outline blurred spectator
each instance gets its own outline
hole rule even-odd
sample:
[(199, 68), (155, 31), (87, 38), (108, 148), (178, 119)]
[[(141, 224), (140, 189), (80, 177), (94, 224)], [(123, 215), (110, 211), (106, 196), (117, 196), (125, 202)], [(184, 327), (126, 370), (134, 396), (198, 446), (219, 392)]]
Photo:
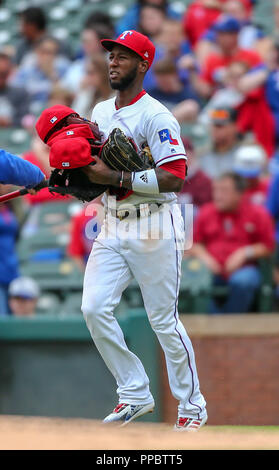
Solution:
[(226, 174), (213, 183), (213, 202), (202, 207), (197, 216), (194, 229), (194, 244), (191, 254), (202, 260), (212, 273), (214, 285), (229, 286), (228, 295), (223, 303), (212, 300), (209, 313), (242, 313), (249, 312), (254, 300), (256, 291), (261, 281), (260, 271), (257, 262), (260, 258), (268, 257), (274, 250), (274, 229), (272, 220), (266, 209), (262, 206), (250, 204), (242, 200), (243, 189), (243, 179), (235, 174)]
[[(250, 2), (247, 0), (227, 0), (224, 4), (224, 14), (238, 21), (239, 25), (238, 42), (238, 46), (243, 49), (254, 49), (258, 51), (261, 56), (261, 51), (265, 49), (266, 37), (262, 30), (257, 25), (253, 24), (251, 19), (252, 11), (250, 7)], [(215, 21), (210, 28), (200, 39), (196, 48), (196, 53), (199, 60), (202, 63), (207, 54), (213, 52), (215, 48), (217, 31), (215, 27), (216, 23)], [(218, 26), (218, 22), (222, 20), (223, 16), (217, 19), (217, 28)]]
[(103, 33), (105, 38), (113, 38), (115, 34), (114, 25), (112, 18), (109, 14), (101, 11), (94, 11), (94, 9), (90, 15), (86, 18), (84, 25), (84, 29), (93, 29), (97, 25), (102, 28)]
[(111, 38), (110, 34), (111, 28), (106, 25), (108, 24), (98, 23), (94, 23), (92, 17), (90, 22), (85, 24), (81, 34), (82, 52), (82, 56), (72, 62), (61, 82), (61, 86), (66, 89), (75, 94), (79, 90), (82, 81), (86, 73), (87, 67), (94, 56), (102, 54), (106, 56), (105, 49), (101, 46), (100, 39), (105, 38)]
[(149, 37), (150, 40), (154, 42), (156, 38), (161, 31), (164, 21), (166, 18), (166, 14), (165, 10), (162, 6), (150, 3), (147, 3), (142, 6), (140, 10), (139, 21), (138, 25), (137, 30), (143, 34)]
[[(23, 153), (22, 158), (26, 160), (40, 168), (40, 169), (48, 179), (49, 178), (51, 170), (49, 162), (49, 152), (50, 150), (48, 146), (42, 142), (38, 136), (34, 136), (31, 142), (31, 146), (30, 151)], [(33, 195), (28, 194), (23, 197), (29, 205), (33, 205), (46, 202), (51, 202), (59, 200), (66, 200), (68, 199), (62, 196), (57, 193), (51, 194), (47, 188), (44, 188)]]
[(127, 11), (123, 17), (116, 23), (116, 35), (119, 36), (123, 31), (128, 30), (138, 30), (138, 24), (140, 16), (141, 10), (146, 4), (159, 6), (161, 6), (167, 17), (176, 19), (180, 19), (180, 15), (173, 7), (167, 0), (137, 0)]
[(98, 102), (106, 100), (115, 95), (115, 92), (110, 87), (107, 61), (103, 54), (96, 55), (92, 57), (87, 65), (85, 76), (84, 76), (79, 89), (71, 105), (74, 110), (84, 118), (91, 120), (92, 110)]
[[(8, 300), (8, 289), (10, 282), (18, 276), (18, 260), (16, 252), (16, 243), (19, 227), (18, 222), (9, 204), (1, 203), (0, 206), (0, 244), (1, 248), (0, 253), (0, 315), (5, 315), (9, 313)], [(0, 195), (3, 195), (11, 191), (11, 187), (7, 185), (0, 185)]]
[(13, 86), (9, 81), (13, 71), (13, 65), (9, 56), (3, 53), (0, 53), (0, 127), (21, 127), (23, 118), (29, 114), (30, 98), (28, 93), (24, 87)]
[(235, 152), (234, 167), (234, 172), (244, 178), (245, 182), (245, 189), (243, 193), (244, 199), (251, 203), (256, 204), (265, 205), (269, 186), (269, 176), (265, 176), (266, 164), (266, 155), (262, 147), (255, 145), (243, 145)]
[(241, 80), (247, 72), (248, 68), (247, 64), (243, 62), (232, 62), (227, 68), (226, 73), (224, 79), (224, 87), (219, 89), (214, 92), (212, 96), (202, 110), (198, 117), (198, 121), (203, 125), (208, 126), (210, 123), (212, 109), (224, 107), (237, 108), (245, 99), (245, 95), (241, 87)]
[(19, 86), (25, 86), (31, 97), (32, 107), (32, 111), (36, 114), (40, 111), (42, 107), (46, 105), (53, 87), (63, 77), (69, 66), (69, 61), (63, 57), (59, 55), (58, 41), (52, 37), (44, 37), (36, 43), (34, 54), (23, 64), (19, 67), (13, 78), (12, 83)]
[[(34, 52), (38, 41), (40, 41), (44, 36), (48, 35), (47, 26), (48, 21), (44, 10), (39, 7), (31, 6), (19, 13), (19, 31), (21, 36), (15, 47), (16, 52), (15, 57), (15, 61), (17, 65), (21, 64), (30, 54)], [(71, 58), (71, 53), (68, 44), (64, 44), (58, 41), (59, 54)]]
[(249, 131), (253, 132), (255, 138), (264, 148), (269, 157), (273, 155), (275, 148), (275, 121), (270, 107), (267, 100), (263, 84), (268, 74), (267, 69), (261, 67), (256, 70), (252, 70), (246, 60), (231, 62), (223, 73), (223, 87), (215, 91), (209, 101), (203, 109), (199, 117), (199, 121), (203, 124), (207, 124), (209, 120), (209, 113), (214, 107), (229, 106), (237, 109), (237, 124), (239, 132), (246, 133)]
[(53, 86), (51, 91), (47, 105), (49, 107), (53, 106), (58, 104), (63, 105), (70, 107), (72, 103), (75, 95), (65, 88), (64, 88), (58, 83)]
[(240, 22), (241, 28), (238, 38), (239, 47), (244, 49), (248, 49), (252, 48), (256, 49), (261, 48), (259, 44), (265, 36), (263, 30), (253, 23), (252, 19), (252, 15), (253, 11), (251, 7), (251, 2), (248, 0), (227, 0), (224, 6), (224, 11), (226, 14), (235, 18)]
[(193, 204), (194, 216), (195, 217), (201, 207), (212, 200), (212, 183), (210, 178), (201, 170), (197, 156), (192, 143), (188, 138), (182, 136), (182, 139), (186, 152), (188, 158), (187, 163), (187, 176), (181, 191), (177, 195), (179, 205), (180, 204)]
[(76, 215), (72, 217), (71, 224), (70, 240), (69, 242), (67, 251), (69, 256), (73, 259), (77, 266), (82, 271), (84, 271), (94, 241), (100, 231), (104, 216), (104, 212), (100, 197), (85, 205), (81, 211)]
[(225, 0), (193, 0), (185, 11), (183, 18), (183, 23), (184, 31), (186, 36), (189, 40), (193, 49), (199, 40), (202, 36), (218, 18), (222, 12)]
[(192, 88), (192, 94), (194, 91), (191, 82), (191, 75), (183, 65), (184, 61), (196, 61), (193, 55), (188, 41), (184, 39), (181, 21), (168, 18), (164, 20), (160, 31), (154, 39), (154, 42), (156, 46), (156, 51), (153, 65), (146, 75), (144, 82), (144, 87), (148, 92), (157, 86), (156, 78), (154, 75), (154, 69), (156, 62), (162, 59), (166, 59), (171, 61), (176, 64), (180, 80), (186, 88)]
[(215, 26), (216, 34), (216, 41), (218, 48), (218, 51), (209, 53), (204, 62), (201, 72), (199, 77), (192, 65), (191, 71), (193, 76), (196, 72), (196, 76), (192, 78), (199, 93), (206, 98), (210, 98), (215, 90), (225, 85), (226, 71), (228, 66), (233, 62), (243, 62), (247, 65), (250, 74), (254, 70), (258, 71), (260, 67), (265, 67), (259, 54), (253, 50), (239, 48), (238, 43), (238, 34), (240, 30), (240, 23), (234, 18), (226, 16), (218, 20)]
[(12, 315), (17, 316), (27, 317), (31, 317), (35, 315), (38, 301), (40, 295), (40, 291), (39, 287), (35, 281), (31, 278), (27, 277), (18, 277), (10, 283), (8, 292), (9, 298), (9, 304)]
[(276, 287), (275, 290), (275, 296), (278, 306), (279, 298), (279, 190), (278, 192), (279, 184), (279, 172), (276, 172), (273, 176), (271, 180), (268, 192), (266, 205), (274, 221), (275, 225), (275, 235), (276, 243), (275, 260), (274, 275), (274, 279)]
[[(171, 110), (179, 121), (195, 121), (197, 118), (199, 110), (198, 97), (194, 90), (191, 87), (191, 85), (185, 86), (179, 76), (177, 68), (175, 64), (172, 60), (165, 58), (156, 62), (153, 67), (153, 71), (157, 86), (150, 90), (149, 94), (166, 106), (170, 110)], [(175, 115), (176, 105), (179, 105), (178, 116)]]
[(169, 18), (168, 18), (164, 20), (160, 33), (156, 38), (156, 43), (164, 49), (164, 54), (169, 58), (177, 61), (185, 55), (193, 53), (189, 42), (184, 36), (181, 21)]
[(222, 174), (233, 170), (235, 153), (239, 145), (239, 140), (237, 126), (237, 112), (232, 108), (219, 107), (212, 110), (210, 116), (210, 149), (206, 152), (205, 150), (200, 158), (200, 168), (212, 179), (220, 177)]
[[(265, 95), (269, 106), (273, 115), (275, 122), (275, 136), (277, 147), (279, 144), (279, 36), (277, 40), (271, 45), (271, 49), (269, 53), (268, 58), (269, 73), (267, 79), (265, 83)], [(278, 5), (278, 12), (279, 10), (279, 3)]]

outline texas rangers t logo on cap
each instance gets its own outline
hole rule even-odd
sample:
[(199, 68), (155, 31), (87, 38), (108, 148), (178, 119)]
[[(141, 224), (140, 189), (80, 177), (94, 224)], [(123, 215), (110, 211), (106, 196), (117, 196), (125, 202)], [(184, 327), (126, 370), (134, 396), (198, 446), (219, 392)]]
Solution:
[(160, 142), (162, 143), (166, 141), (168, 141), (173, 145), (179, 145), (179, 143), (177, 139), (173, 139), (171, 135), (171, 133), (168, 129), (164, 129), (160, 131), (159, 132)]
[(128, 34), (131, 35), (133, 34), (133, 31), (127, 30), (128, 31), (124, 31), (122, 35), (121, 35), (119, 39), (123, 39), (124, 40), (127, 34), (128, 36)]

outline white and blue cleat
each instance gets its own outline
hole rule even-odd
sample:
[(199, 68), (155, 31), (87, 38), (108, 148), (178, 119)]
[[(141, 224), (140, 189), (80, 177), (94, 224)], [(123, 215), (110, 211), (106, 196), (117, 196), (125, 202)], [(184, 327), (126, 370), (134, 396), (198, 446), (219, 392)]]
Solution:
[(124, 426), (128, 424), (132, 421), (147, 413), (152, 412), (154, 408), (154, 402), (142, 405), (134, 405), (123, 403), (118, 404), (114, 410), (102, 421), (106, 424), (111, 423), (121, 423), (121, 426)]

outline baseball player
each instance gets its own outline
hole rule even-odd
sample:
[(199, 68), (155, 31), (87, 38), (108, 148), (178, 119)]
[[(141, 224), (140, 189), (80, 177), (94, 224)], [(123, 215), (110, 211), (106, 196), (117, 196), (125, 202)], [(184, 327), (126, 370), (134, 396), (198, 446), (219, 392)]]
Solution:
[(28, 188), (30, 193), (32, 194), (36, 191), (31, 188), (36, 186), (44, 180), (45, 176), (39, 168), (29, 162), (24, 160), (19, 157), (12, 154), (0, 148), (0, 184), (12, 184), (18, 186), (24, 186)]
[[(149, 381), (141, 361), (128, 349), (119, 325), (113, 314), (123, 292), (134, 277), (140, 286), (149, 321), (158, 338), (165, 355), (170, 388), (173, 395), (178, 401), (178, 418), (174, 429), (184, 431), (198, 430), (207, 421), (206, 402), (200, 390), (192, 344), (178, 316), (177, 306), (180, 278), (180, 265), (183, 251), (178, 246), (184, 236), (183, 220), (174, 193), (180, 191), (185, 178), (187, 157), (180, 136), (180, 128), (175, 118), (161, 103), (154, 99), (143, 90), (143, 79), (154, 58), (155, 47), (147, 37), (133, 30), (124, 32), (115, 40), (101, 40), (102, 45), (109, 53), (109, 78), (111, 86), (116, 92), (116, 97), (97, 104), (93, 110), (92, 121), (97, 121), (105, 140), (112, 130), (117, 127), (133, 140), (139, 150), (148, 145), (155, 163), (155, 168), (137, 172), (115, 171), (108, 167), (98, 156), (94, 156), (96, 163), (85, 167), (84, 171), (92, 182), (114, 187), (116, 195), (116, 210), (111, 209), (111, 197), (107, 191), (103, 197), (107, 213), (102, 229), (94, 244), (86, 266), (82, 304), (81, 308), (92, 337), (107, 366), (116, 379), (119, 402), (112, 412), (104, 419), (104, 423), (122, 421), (124, 425), (154, 409), (154, 400), (149, 387)], [(158, 229), (159, 236), (154, 239), (148, 231), (148, 236), (135, 236), (140, 225), (145, 223)], [(130, 236), (124, 237), (117, 230), (115, 235), (115, 227), (129, 229)], [(170, 231), (170, 236), (164, 236), (163, 219)], [(120, 193), (124, 187), (127, 191), (124, 200)]]

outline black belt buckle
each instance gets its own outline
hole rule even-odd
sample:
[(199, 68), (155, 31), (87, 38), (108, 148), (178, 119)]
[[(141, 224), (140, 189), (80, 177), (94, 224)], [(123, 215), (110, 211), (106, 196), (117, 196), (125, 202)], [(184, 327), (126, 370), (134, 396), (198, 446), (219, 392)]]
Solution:
[[(123, 211), (120, 210), (119, 212), (124, 213), (120, 215), (120, 213), (118, 216), (118, 212), (116, 212), (116, 216), (120, 221), (130, 216), (130, 212), (129, 210)], [(135, 212), (136, 218), (140, 218), (142, 214), (140, 208), (137, 208)], [(162, 205), (161, 203), (152, 203), (152, 206), (156, 205), (157, 207), (158, 210)], [(149, 212), (146, 214), (144, 215), (150, 215), (155, 211), (151, 211), (149, 208)]]

